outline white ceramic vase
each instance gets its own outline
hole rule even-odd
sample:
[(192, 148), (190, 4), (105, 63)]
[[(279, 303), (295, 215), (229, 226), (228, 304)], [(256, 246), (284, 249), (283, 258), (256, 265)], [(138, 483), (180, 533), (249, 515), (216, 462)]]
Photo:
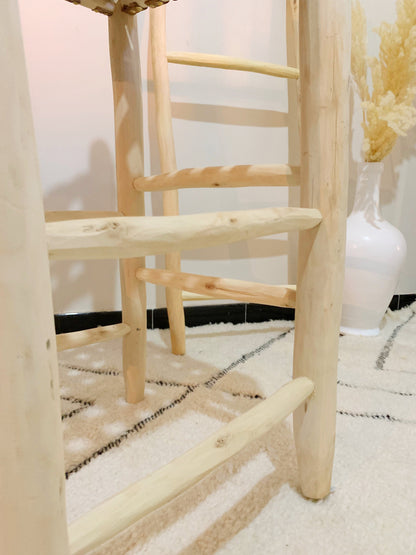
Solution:
[(341, 327), (341, 333), (371, 336), (379, 334), (381, 321), (388, 307), (397, 286), (401, 268), (406, 256), (406, 241), (399, 230), (381, 217), (379, 205), (379, 187), (384, 163), (361, 163), (353, 210), (347, 220), (347, 232), (345, 274)]

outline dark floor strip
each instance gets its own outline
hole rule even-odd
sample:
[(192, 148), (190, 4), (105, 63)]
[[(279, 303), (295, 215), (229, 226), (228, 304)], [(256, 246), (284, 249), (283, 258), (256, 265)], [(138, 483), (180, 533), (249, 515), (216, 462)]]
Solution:
[[(234, 323), (232, 324), (263, 322), (273, 320), (294, 320), (295, 309), (280, 307), (273, 307), (251, 303), (234, 303), (214, 305), (186, 306), (184, 309), (186, 326), (191, 327), (217, 323)], [(121, 311), (103, 311), (87, 313), (67, 314), (55, 314), (55, 326), (57, 334), (83, 330), (96, 327), (120, 323), (122, 319)], [(159, 308), (147, 310), (147, 329), (163, 329), (168, 328), (167, 308)], [(392, 299), (389, 308), (394, 311), (409, 305), (416, 301), (416, 294), (407, 294), (405, 295), (395, 295)]]

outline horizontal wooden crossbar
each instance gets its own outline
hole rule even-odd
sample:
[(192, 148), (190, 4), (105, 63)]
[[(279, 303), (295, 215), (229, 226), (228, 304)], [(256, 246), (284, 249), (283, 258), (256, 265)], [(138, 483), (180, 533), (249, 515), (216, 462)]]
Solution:
[(122, 6), (122, 11), (131, 15), (134, 15), (141, 12), (149, 7), (154, 8), (169, 2), (169, 0), (67, 0), (71, 3), (89, 8), (95, 12), (110, 16), (113, 14), (116, 4), (121, 2)]
[(69, 333), (60, 334), (56, 336), (57, 348), (58, 352), (73, 348), (101, 342), (109, 340), (126, 335), (130, 332), (130, 328), (127, 324), (121, 323), (119, 324), (111, 325), (93, 328)]
[(92, 218), (107, 217), (121, 217), (124, 215), (122, 213), (113, 211), (79, 211), (68, 210), (64, 211), (51, 211), (45, 212), (45, 222), (53, 222), (69, 220), (86, 219)]
[(65, 221), (46, 223), (46, 233), (50, 259), (107, 259), (130, 258), (219, 245), (287, 231), (310, 229), (318, 225), (322, 218), (320, 212), (316, 209), (285, 207), (229, 212), (221, 212), (179, 216), (103, 218)]
[(177, 64), (216, 68), (245, 71), (269, 75), (277, 77), (299, 79), (299, 69), (292, 67), (282, 66), (266, 62), (262, 62), (235, 57), (226, 56), (201, 53), (183, 52), (167, 52), (167, 58), (168, 62)]
[(273, 306), (294, 308), (296, 303), (296, 290), (295, 286), (276, 286), (245, 281), (208, 276), (204, 276), (186, 273), (177, 273), (165, 270), (141, 268), (135, 273), (138, 279), (158, 285), (180, 289), (199, 294), (212, 296), (214, 298), (236, 300), (244, 302), (255, 303)]
[(69, 526), (70, 549), (71, 555), (82, 555), (118, 534), (141, 518), (174, 498), (244, 448), (252, 441), (262, 436), (289, 415), (313, 393), (314, 387), (312, 380), (301, 377), (287, 384), (269, 398), (233, 420), (200, 444), (146, 478), (134, 484), (77, 520)]
[(266, 186), (283, 186), (298, 185), (300, 177), (300, 167), (283, 164), (275, 165), (252, 165), (224, 166), (182, 169), (178, 171), (146, 177), (139, 177), (134, 180), (134, 188), (139, 191), (159, 191), (190, 188), (210, 188), (233, 187)]
[(193, 293), (187, 292), (189, 291), (182, 291), (182, 300), (185, 301), (204, 301), (206, 300), (211, 301), (216, 299), (210, 295), (205, 295)]

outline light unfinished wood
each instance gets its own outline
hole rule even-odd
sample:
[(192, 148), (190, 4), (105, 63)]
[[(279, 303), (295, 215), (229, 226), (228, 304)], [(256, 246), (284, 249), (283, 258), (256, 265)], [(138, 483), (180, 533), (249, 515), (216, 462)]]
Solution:
[(282, 66), (270, 63), (251, 60), (235, 57), (202, 53), (184, 52), (168, 52), (167, 55), (168, 62), (177, 64), (186, 65), (244, 71), (258, 73), (272, 76), (293, 79), (299, 79), (299, 69), (292, 67)]
[(95, 12), (103, 14), (109, 16), (111, 16), (114, 10), (117, 0), (66, 0), (76, 5), (80, 5), (88, 8)]
[(56, 343), (58, 352), (74, 348), (111, 340), (115, 338), (124, 336), (130, 332), (130, 328), (127, 324), (119, 324), (104, 326), (74, 332), (58, 334), (56, 337)]
[[(117, 5), (112, 16), (108, 19), (109, 31), (109, 40), (114, 106), (118, 210), (126, 216), (143, 216), (145, 212), (144, 205), (144, 195), (134, 190), (132, 186), (133, 178), (143, 174), (143, 150), (141, 82), (136, 18), (127, 15), (121, 11), (121, 5)], [(141, 401), (144, 396), (146, 360), (146, 332), (147, 322), (145, 285), (137, 281), (135, 274), (137, 269), (145, 265), (145, 258), (133, 258), (121, 262), (120, 267), (122, 302), (122, 320), (132, 331), (123, 338), (123, 368), (127, 402), (134, 403)], [(74, 223), (82, 227), (93, 220), (84, 220)], [(45, 225), (64, 225), (70, 222), (62, 222)], [(139, 252), (131, 256), (139, 256)]]
[(253, 165), (223, 166), (185, 169), (148, 177), (139, 177), (134, 180), (134, 188), (139, 191), (164, 191), (177, 189), (198, 188), (216, 188), (262, 186), (286, 186), (299, 185), (300, 175), (300, 167), (283, 164)]
[(137, 271), (136, 275), (138, 279), (158, 285), (174, 287), (180, 290), (184, 290), (201, 295), (209, 295), (214, 298), (236, 300), (244, 302), (263, 304), (271, 306), (288, 307), (295, 307), (296, 301), (296, 290), (295, 286), (276, 286), (239, 280), (222, 278), (210, 276), (204, 276), (186, 273), (175, 273), (163, 270), (144, 268)]
[[(150, 45), (154, 83), (156, 128), (159, 149), (161, 172), (175, 172), (177, 168), (172, 123), (168, 69), (166, 54), (166, 8), (162, 7), (150, 13)], [(185, 320), (181, 292), (175, 289), (166, 288), (166, 300), (169, 322), (172, 353), (181, 355), (185, 353), (186, 348), (185, 335)], [(174, 216), (179, 214), (179, 205), (178, 192), (174, 190), (166, 190), (163, 194), (163, 212), (165, 216)], [(165, 266), (169, 271), (180, 272), (181, 268), (180, 251), (165, 254)]]
[[(51, 259), (107, 259), (128, 258), (175, 251), (212, 246), (283, 232), (310, 229), (320, 224), (321, 216), (317, 209), (286, 208), (268, 208), (242, 211), (210, 213), (180, 216), (105, 218), (46, 223), (48, 248)], [(137, 271), (138, 267), (134, 271), (134, 280)]]
[[(300, 108), (301, 104), (300, 91), (300, 80), (290, 80), (287, 82), (288, 104), (288, 114), (287, 118), (288, 132), (288, 164), (300, 165)], [(299, 67), (299, 0), (286, 0), (286, 45), (287, 65), (292, 66)], [(289, 282), (297, 282), (298, 235), (291, 233), (288, 237), (288, 249), (287, 264), (288, 278)], [(288, 191), (288, 206), (300, 206), (300, 188), (291, 187)]]
[(0, 62), (2, 83), (0, 87), (0, 353), (1, 382), (0, 395), (0, 553), (6, 555), (40, 554), (45, 555), (68, 554), (65, 506), (65, 485), (57, 360), (49, 268), (45, 243), (44, 215), (41, 189), (19, 17), (18, 1), (4, 0), (1, 7), (0, 30)]
[(51, 211), (45, 212), (45, 222), (52, 222), (68, 220), (75, 219), (84, 219), (104, 217), (119, 217), (123, 215), (121, 212), (109, 211), (72, 211), (69, 210), (65, 211)]
[[(299, 0), (286, 0), (286, 35), (287, 57), (288, 63), (299, 67)], [(290, 82), (288, 84), (288, 96), (291, 97), (291, 103), (295, 104), (293, 100), (296, 100), (296, 109), (293, 107), (296, 123), (300, 136), (300, 109), (301, 105), (300, 88), (300, 79), (296, 83)], [(289, 106), (289, 117), (291, 114), (291, 106)]]
[(193, 293), (189, 293), (188, 291), (182, 291), (182, 299), (184, 302), (195, 301), (204, 301), (206, 300), (211, 301), (215, 299), (210, 295), (205, 295)]
[(269, 398), (227, 424), (203, 442), (143, 480), (133, 485), (102, 504), (83, 517), (71, 524), (69, 528), (71, 555), (82, 555), (119, 533), (147, 514), (174, 498), (242, 449), (255, 439), (259, 438), (283, 420), (312, 394), (314, 387), (312, 382), (306, 378), (300, 378), (287, 384)]
[(121, 7), (123, 12), (130, 15), (134, 15), (143, 11), (149, 7), (154, 8), (166, 3), (170, 0), (66, 0), (74, 4), (83, 6), (91, 9), (91, 10), (111, 17), (118, 3)]
[(344, 269), (345, 225), (347, 203), (349, 124), (348, 109), (349, 103), (350, 31), (350, 1), (334, 2), (330, 0), (304, 0), (300, 6), (301, 114), (301, 183), (301, 206), (318, 208), (322, 214), (322, 224), (312, 232), (305, 232), (300, 235), (295, 332), (294, 363), (294, 377), (307, 376), (315, 382), (315, 395), (294, 413), (294, 425), (302, 492), (307, 497), (318, 499), (327, 495), (330, 490), (335, 438), (337, 364)]

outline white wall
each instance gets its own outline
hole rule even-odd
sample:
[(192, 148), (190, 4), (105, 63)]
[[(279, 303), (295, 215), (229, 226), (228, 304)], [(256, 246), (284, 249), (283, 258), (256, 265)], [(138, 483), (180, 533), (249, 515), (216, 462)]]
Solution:
[[(396, 292), (401, 294), (416, 293), (416, 128), (412, 128), (406, 138), (399, 138), (392, 152), (384, 161), (385, 168), (381, 187), (380, 200), (382, 213), (385, 218), (401, 230), (407, 240), (407, 259), (403, 268)], [(370, 56), (378, 56), (379, 40), (373, 29), (379, 26), (382, 21), (395, 21), (395, 2), (391, 0), (361, 0), (366, 13), (369, 36), (368, 52)], [(357, 173), (357, 164), (360, 160), (360, 150), (362, 142), (361, 115), (359, 100), (355, 97), (352, 125), (352, 133), (350, 175), (350, 208), (352, 208), (352, 200), (355, 189), (355, 180)]]
[[(62, 0), (20, 0), (21, 14), (46, 209), (115, 209), (115, 182), (111, 80), (108, 53), (106, 17)], [(171, 65), (170, 73), (178, 167), (277, 162), (296, 161), (297, 152), (288, 152), (287, 84), (285, 80), (259, 75)], [(261, 10), (256, 10), (251, 0), (179, 0), (168, 5), (168, 49), (221, 53), (286, 64), (285, 0), (263, 0)], [(274, 283), (293, 282), (294, 259), (287, 254), (293, 250), (285, 234), (222, 247), (183, 253), (183, 271)], [(117, 264), (111, 261), (57, 262), (52, 264), (55, 312), (76, 312), (119, 309), (120, 305)], [(409, 140), (401, 141), (386, 163), (382, 199), (384, 215), (407, 236), (409, 254), (398, 290), (402, 293), (416, 293), (415, 188), (412, 177), (416, 168), (416, 159), (412, 152), (416, 137), (414, 132)], [(289, 202), (287, 189), (251, 189), (181, 191), (180, 204), (182, 213), (285, 205)], [(148, 12), (138, 15), (142, 61), (145, 121), (145, 175), (159, 172), (155, 133), (151, 122), (153, 115), (153, 91), (147, 52), (148, 38)], [(369, 13), (370, 28), (391, 14), (393, 2), (367, 0), (363, 3)], [(148, 194), (146, 210), (150, 214), (161, 214), (161, 196)], [(353, 134), (351, 168), (353, 177), (359, 156), (360, 130)], [(164, 294), (149, 285), (149, 306), (164, 306)], [(161, 265), (161, 258), (148, 257), (148, 266)], [(354, 116), (354, 126), (359, 127), (359, 116)], [(351, 195), (355, 189), (352, 176)]]

